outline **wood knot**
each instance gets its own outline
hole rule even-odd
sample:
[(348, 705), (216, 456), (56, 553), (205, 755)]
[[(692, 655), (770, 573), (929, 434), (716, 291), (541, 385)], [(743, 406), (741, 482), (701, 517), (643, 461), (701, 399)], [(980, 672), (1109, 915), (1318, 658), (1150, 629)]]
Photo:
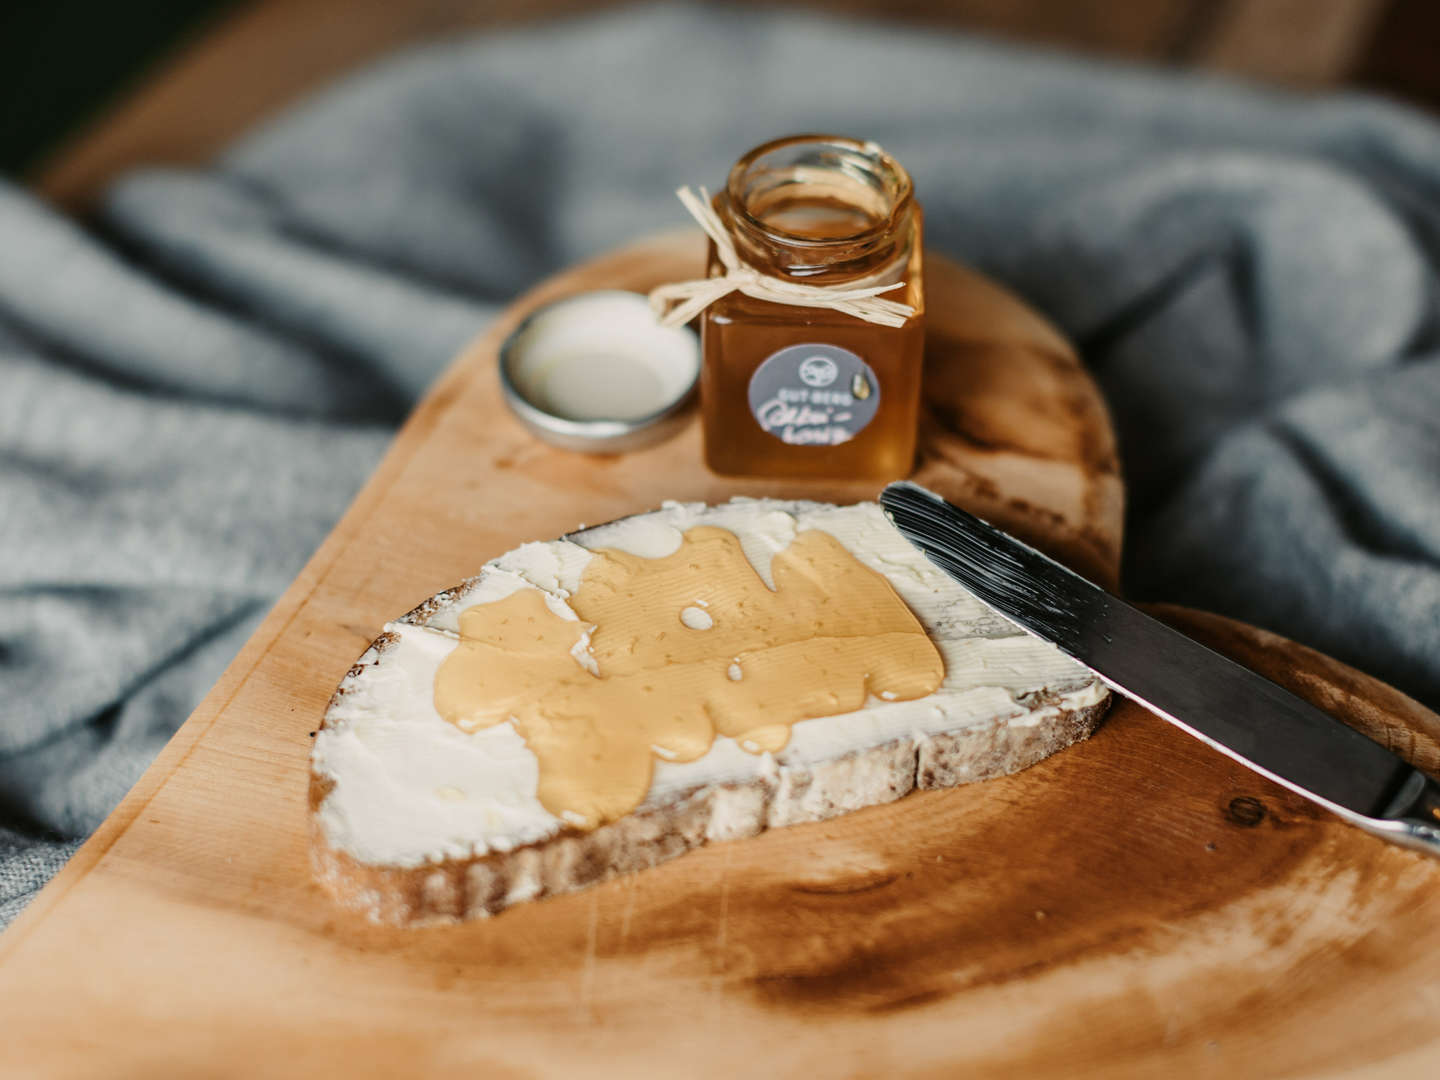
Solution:
[(1240, 796), (1231, 800), (1225, 810), (1225, 816), (1231, 823), (1244, 828), (1252, 828), (1258, 826), (1267, 817), (1267, 808), (1261, 800), (1250, 796)]

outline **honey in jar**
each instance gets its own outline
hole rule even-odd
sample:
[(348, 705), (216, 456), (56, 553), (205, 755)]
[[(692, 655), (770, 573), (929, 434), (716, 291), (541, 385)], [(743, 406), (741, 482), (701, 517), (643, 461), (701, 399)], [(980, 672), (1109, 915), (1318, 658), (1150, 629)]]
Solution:
[[(735, 291), (710, 304), (701, 319), (703, 359), (701, 385), (705, 459), (712, 471), (731, 476), (838, 478), (889, 480), (906, 476), (913, 468), (923, 358), (922, 217), (907, 171), (875, 144), (834, 136), (796, 136), (764, 144), (738, 160), (712, 205), (743, 263), (767, 277), (833, 290), (904, 284), (882, 295), (912, 308), (900, 325), (884, 325), (841, 310), (761, 299)], [(712, 242), (707, 274), (714, 278), (727, 273)]]

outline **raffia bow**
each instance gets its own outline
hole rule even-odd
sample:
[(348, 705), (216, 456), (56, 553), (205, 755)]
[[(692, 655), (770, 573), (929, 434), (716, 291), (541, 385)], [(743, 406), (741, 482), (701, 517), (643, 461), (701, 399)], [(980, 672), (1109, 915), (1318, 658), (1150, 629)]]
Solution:
[(856, 288), (801, 284), (761, 273), (741, 260), (730, 234), (712, 207), (709, 192), (702, 186), (697, 193), (686, 185), (675, 192), (683, 204), (715, 244), (718, 257), (726, 270), (725, 275), (659, 286), (649, 293), (649, 302), (657, 320), (664, 326), (682, 325), (729, 293), (737, 291), (754, 298), (782, 304), (838, 310), (872, 323), (894, 327), (900, 326), (916, 312), (913, 306), (879, 295), (905, 287), (905, 282)]

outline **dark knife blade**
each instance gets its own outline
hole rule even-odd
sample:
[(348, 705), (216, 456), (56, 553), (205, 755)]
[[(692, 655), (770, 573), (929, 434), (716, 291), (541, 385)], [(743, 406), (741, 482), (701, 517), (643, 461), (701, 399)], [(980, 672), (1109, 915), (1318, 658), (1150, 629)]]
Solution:
[(1377, 743), (1277, 685), (1142, 612), (1041, 553), (915, 484), (900, 483), (887, 486), (879, 501), (895, 527), (936, 565), (989, 607), (1078, 661), (1117, 691), (1241, 763), (1357, 824), (1400, 842), (1440, 854), (1440, 786)]

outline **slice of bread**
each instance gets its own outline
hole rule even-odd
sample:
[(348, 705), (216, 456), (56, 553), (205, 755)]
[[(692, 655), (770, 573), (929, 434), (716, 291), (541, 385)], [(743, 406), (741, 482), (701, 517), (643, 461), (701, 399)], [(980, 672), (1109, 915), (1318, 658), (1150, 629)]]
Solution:
[[(573, 534), (559, 541), (524, 545), (487, 565), (478, 576), (427, 601), (384, 631), (341, 681), (314, 742), (310, 792), (312, 852), (317, 878), (340, 903), (380, 922), (399, 925), (482, 917), (519, 902), (566, 892), (660, 862), (707, 842), (749, 837), (767, 828), (819, 820), (899, 798), (914, 790), (947, 787), (1016, 772), (1091, 734), (1109, 703), (1109, 692), (1093, 674), (987, 609), (929, 563), (891, 527), (878, 507), (738, 499), (725, 505), (678, 504)], [(436, 674), (459, 645), (462, 612), (534, 589), (558, 616), (576, 618), (567, 606), (596, 551), (611, 549), (653, 559), (670, 555), (697, 525), (733, 532), (754, 572), (772, 589), (771, 562), (805, 531), (818, 529), (887, 581), (943, 657), (944, 677), (936, 691), (909, 701), (869, 697), (858, 710), (794, 722), (783, 747), (772, 754), (721, 735), (695, 760), (670, 760), (660, 747), (646, 795), (633, 810), (591, 829), (567, 812), (553, 813), (541, 802), (540, 762), (513, 721), (473, 730), (448, 722), (436, 707)], [(586, 632), (572, 655), (579, 666), (599, 677)]]

